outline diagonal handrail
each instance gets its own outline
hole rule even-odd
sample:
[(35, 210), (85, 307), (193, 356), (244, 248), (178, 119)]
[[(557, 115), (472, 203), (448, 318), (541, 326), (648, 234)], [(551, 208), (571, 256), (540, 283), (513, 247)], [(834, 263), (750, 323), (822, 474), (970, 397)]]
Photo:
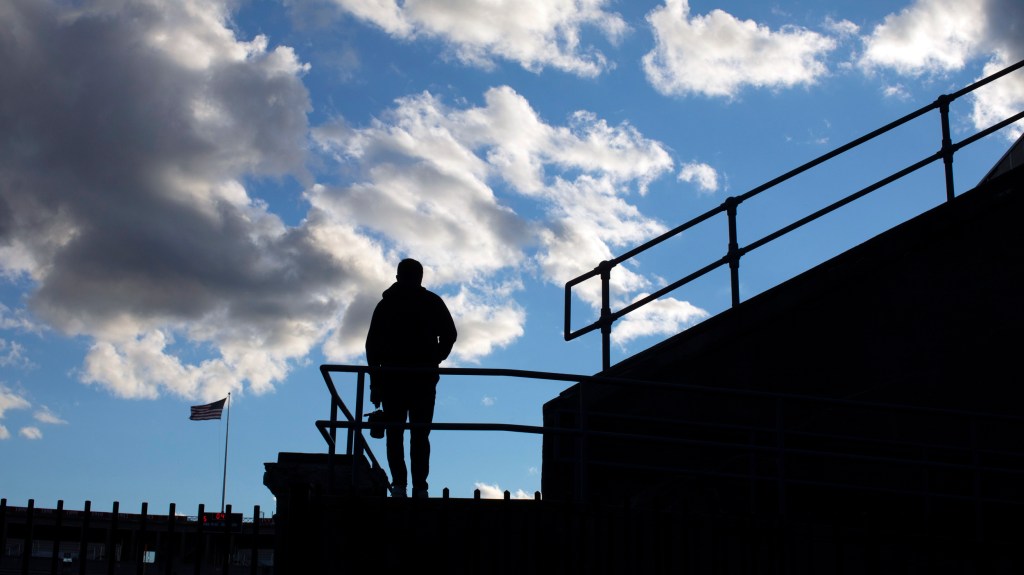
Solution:
[[(1024, 118), (1024, 110), (955, 143), (950, 137), (949, 104), (956, 100), (1023, 67), (1023, 60), (950, 94), (941, 95), (933, 102), (758, 186), (738, 196), (726, 198), (722, 204), (612, 259), (601, 262), (594, 268), (566, 282), (564, 297), (564, 340), (570, 341), (590, 332), (600, 329), (602, 336), (602, 370), (610, 368), (610, 344), (612, 327), (615, 321), (649, 303), (725, 265), (730, 267), (731, 303), (733, 307), (740, 305), (739, 266), (741, 257), (768, 243), (939, 160), (943, 161), (947, 202), (954, 200), (953, 157), (957, 151)], [(926, 114), (939, 110), (942, 132), (941, 147), (938, 151), (782, 228), (744, 246), (738, 244), (737, 214), (740, 204), (790, 179)], [(622, 263), (689, 229), (722, 213), (728, 215), (729, 241), (725, 255), (678, 280), (615, 311), (611, 309), (610, 286), (611, 270)], [(572, 288), (578, 284), (598, 276), (601, 282), (601, 302), (600, 317), (595, 321), (574, 331), (571, 324)]]

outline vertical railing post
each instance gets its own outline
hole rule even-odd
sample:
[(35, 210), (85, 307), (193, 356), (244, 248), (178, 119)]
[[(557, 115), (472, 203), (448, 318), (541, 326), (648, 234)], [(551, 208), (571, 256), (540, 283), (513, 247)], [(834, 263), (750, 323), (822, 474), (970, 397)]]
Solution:
[(63, 500), (58, 500), (56, 512), (53, 542), (51, 556), (51, 573), (58, 573), (59, 560), (63, 513)]
[(739, 289), (739, 263), (740, 257), (738, 243), (737, 220), (737, 208), (739, 204), (739, 200), (735, 197), (730, 197), (725, 200), (725, 204), (727, 213), (729, 241), (727, 254), (730, 270), (730, 280), (732, 300), (732, 307), (738, 306), (740, 302)]
[(252, 542), (250, 556), (250, 575), (257, 575), (259, 552), (258, 554), (260, 540), (259, 536), (260, 528), (260, 506), (255, 504), (253, 512), (253, 527), (251, 535), (251, 540)]
[(174, 573), (174, 555), (175, 551), (174, 546), (175, 527), (176, 517), (176, 503), (169, 503), (168, 520), (168, 526), (166, 540), (164, 544), (164, 574), (167, 575)]
[(204, 528), (205, 518), (205, 504), (199, 503), (198, 511), (194, 560), (194, 575), (201, 575), (203, 558), (205, 554), (205, 532)]
[(364, 440), (362, 424), (363, 420), (363, 407), (365, 394), (364, 390), (365, 384), (365, 372), (361, 370), (357, 372), (355, 416), (356, 427), (348, 429), (348, 453), (352, 454), (352, 484), (353, 488), (359, 485), (359, 466), (356, 461), (361, 461), (364, 450)]
[(232, 520), (232, 506), (229, 504), (225, 506), (224, 525), (224, 534), (223, 567), (222, 574), (228, 575), (230, 571), (230, 564), (232, 545), (232, 535), (233, 531)]
[[(330, 420), (332, 424), (330, 430), (331, 444), (329, 447), (329, 455), (332, 460), (336, 453), (337, 437), (337, 427), (336, 427), (338, 411), (338, 406), (333, 395), (332, 395), (331, 399)], [(331, 377), (328, 373), (327, 377)]]
[(939, 96), (937, 100), (939, 107), (941, 120), (942, 140), (941, 154), (943, 159), (945, 176), (945, 180), (947, 201), (952, 201), (954, 197), (953, 166), (953, 151), (949, 119), (949, 106), (950, 100), (949, 96), (944, 94)]
[(119, 505), (119, 501), (114, 501), (112, 505), (112, 514), (111, 521), (108, 527), (107, 547), (106, 551), (107, 557), (107, 575), (114, 575), (115, 569), (115, 548), (118, 525)]
[(606, 260), (601, 262), (599, 266), (601, 282), (602, 298), (602, 305), (600, 315), (602, 342), (602, 370), (607, 370), (610, 366), (610, 339), (612, 326), (612, 322), (610, 304), (610, 273), (613, 266), (611, 262)]
[(87, 499), (84, 503), (83, 518), (81, 528), (81, 535), (79, 545), (79, 575), (86, 575), (87, 571), (89, 534), (91, 514), (91, 501)]
[(136, 575), (142, 575), (144, 571), (145, 561), (145, 556), (147, 549), (146, 536), (148, 520), (148, 502), (142, 502), (140, 516), (140, 527), (137, 535), (139, 544), (135, 546), (136, 560)]
[(27, 506), (26, 524), (25, 526), (26, 532), (23, 541), (21, 563), (21, 571), (22, 575), (28, 575), (30, 571), (31, 549), (34, 539), (34, 499), (28, 499)]

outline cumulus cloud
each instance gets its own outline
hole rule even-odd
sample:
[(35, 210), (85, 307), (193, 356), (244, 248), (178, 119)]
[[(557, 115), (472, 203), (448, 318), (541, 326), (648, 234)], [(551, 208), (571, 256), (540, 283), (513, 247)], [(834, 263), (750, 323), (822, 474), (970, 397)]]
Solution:
[(37, 427), (31, 426), (27, 426), (19, 429), (19, 435), (27, 439), (32, 440), (37, 440), (42, 439), (43, 435), (41, 430)]
[(38, 410), (37, 410), (33, 416), (36, 420), (46, 424), (59, 425), (67, 424), (68, 422), (57, 415), (47, 406), (43, 406)]
[[(6, 86), (32, 86), (31, 90), (0, 89), (0, 270), (35, 283), (28, 305), (36, 317), (64, 333), (95, 338), (83, 377), (125, 397), (152, 397), (162, 391), (209, 398), (202, 382), (216, 381), (235, 389), (247, 378), (256, 391), (265, 390), (330, 327), (321, 321), (342, 304), (343, 294), (333, 288), (349, 274), (320, 250), (303, 230), (288, 229), (263, 201), (248, 195), (243, 177), (303, 173), (309, 99), (301, 78), (306, 68), (288, 47), (270, 48), (265, 37), (242, 42), (225, 24), (226, 8), (215, 2), (140, 2), (88, 4), (71, 12), (50, 1), (13, 0), (0, 6), (0, 18), (15, 32), (0, 42), (0, 64)], [(207, 366), (182, 366), (175, 374), (178, 350), (169, 347), (175, 336), (219, 358)]]
[(495, 405), (497, 400), (493, 397), (488, 396), (484, 396), (481, 400), (481, 405), (487, 407), (491, 407)]
[(716, 192), (719, 188), (717, 171), (708, 164), (699, 162), (690, 162), (682, 165), (677, 177), (679, 181), (697, 184), (700, 192), (708, 194)]
[[(504, 492), (498, 484), (488, 484), (481, 482), (477, 482), (474, 487), (480, 491), (481, 499), (504, 499)], [(520, 488), (514, 492), (510, 492), (510, 499), (534, 499), (533, 495), (527, 493)]]
[(537, 71), (548, 67), (587, 77), (597, 76), (611, 66), (604, 54), (594, 47), (581, 45), (581, 37), (586, 29), (595, 29), (615, 44), (628, 32), (628, 26), (619, 15), (605, 10), (606, 0), (470, 0), (455, 2), (448, 0), (419, 0), (414, 2), (349, 0), (330, 0), (338, 7), (358, 18), (376, 25), (390, 35), (402, 39), (432, 38), (443, 41), (457, 59), (467, 64), (489, 68), (493, 66), (495, 57), (515, 62), (528, 70)]
[(860, 59), (861, 65), (869, 68), (876, 67), (892, 68), (904, 74), (920, 74), (925, 72), (956, 70), (963, 68), (967, 60), (975, 55), (980, 47), (979, 42), (986, 28), (987, 19), (985, 2), (964, 2), (957, 0), (919, 0), (899, 13), (890, 14), (865, 39), (865, 49)]
[[(1016, 0), (989, 0), (974, 2), (960, 2), (956, 0), (917, 0), (899, 13), (890, 14), (863, 39), (865, 48), (858, 62), (867, 71), (886, 69), (905, 75), (940, 74), (963, 69), (974, 59), (983, 58), (987, 59), (980, 77), (988, 76), (1024, 58), (1024, 36), (1019, 27), (1024, 18), (1024, 5)], [(973, 98), (972, 120), (979, 130), (1020, 111), (1024, 106), (1024, 76), (1019, 72), (975, 91)], [(1019, 123), (1006, 135), (1015, 140), (1024, 131)]]
[[(92, 341), (79, 373), (82, 381), (126, 398), (153, 398), (166, 394), (209, 402), (231, 391), (268, 392), (319, 347), (330, 362), (360, 358), (369, 316), (401, 257), (417, 257), (427, 266), (425, 283), (447, 299), (461, 331), (451, 361), (472, 363), (523, 336), (527, 312), (517, 300), (527, 273), (559, 285), (610, 255), (610, 250), (650, 238), (664, 229), (628, 200), (674, 167), (668, 152), (627, 123), (614, 125), (584, 110), (555, 125), (540, 118), (524, 97), (504, 85), (485, 92), (483, 105), (452, 108), (428, 92), (403, 97), (366, 126), (352, 126), (342, 117), (310, 129), (310, 99), (302, 80), (308, 68), (288, 46), (272, 47), (268, 38), (242, 39), (229, 27), (227, 5), (214, 1), (89, 3), (71, 12), (51, 0), (14, 0), (0, 4), (0, 17), (14, 32), (0, 39), (1, 83), (32, 89), (0, 91), (0, 272), (31, 287), (27, 302), (33, 319), (0, 307), (4, 327), (40, 325)], [(269, 199), (258, 197), (247, 184), (256, 178), (288, 176), (303, 183), (306, 212), (297, 225), (284, 222)], [(608, 18), (597, 3), (554, 6), (560, 34), (577, 34), (573, 26)], [(417, 30), (446, 8), (426, 2), (403, 5), (394, 15)], [(613, 275), (617, 297), (627, 299), (650, 286), (651, 280), (622, 268)], [(575, 47), (552, 60), (523, 60), (553, 66), (580, 57)], [(599, 305), (599, 289), (586, 287), (577, 294), (591, 305)], [(316, 178), (307, 169), (310, 153), (324, 161)], [(6, 409), (28, 407), (12, 401), (8, 393)]]
[(5, 440), (10, 438), (10, 433), (8, 429), (3, 425), (0, 425), (0, 440)]
[(27, 409), (31, 407), (31, 403), (19, 393), (9, 388), (3, 384), (0, 384), (0, 420), (4, 417), (6, 411), (17, 409)]
[[(393, 108), (366, 127), (351, 126), (341, 118), (317, 128), (313, 135), (324, 151), (339, 163), (338, 173), (356, 173), (348, 182), (315, 185), (306, 193), (320, 225), (330, 225), (351, 237), (360, 234), (375, 239), (376, 249), (391, 253), (417, 253), (433, 272), (424, 282), (459, 283), (460, 290), (447, 296), (459, 320), (461, 342), (464, 333), (471, 336), (465, 343), (457, 343), (455, 353), (461, 360), (475, 360), (521, 336), (526, 313), (515, 301), (520, 274), (537, 268), (544, 279), (560, 285), (610, 255), (611, 249), (643, 241), (665, 230), (660, 223), (641, 214), (627, 199), (631, 193), (644, 194), (649, 183), (672, 168), (672, 159), (659, 143), (649, 140), (628, 124), (611, 125), (585, 110), (573, 114), (563, 127), (542, 121), (526, 99), (505, 85), (487, 91), (482, 106), (451, 107), (429, 92), (398, 99)], [(649, 280), (622, 268), (613, 277), (617, 293), (631, 294), (650, 285)], [(599, 286), (587, 286), (577, 294), (594, 307), (600, 304)], [(509, 205), (524, 202), (538, 215), (515, 212)], [(347, 243), (335, 246), (341, 258)], [(362, 341), (353, 340), (349, 354)], [(365, 329), (351, 324), (357, 333)]]
[(827, 68), (822, 59), (837, 46), (835, 40), (812, 31), (789, 25), (774, 31), (751, 20), (742, 20), (717, 8), (706, 15), (691, 15), (688, 0), (666, 0), (665, 5), (648, 13), (647, 19), (655, 35), (655, 48), (643, 57), (643, 66), (649, 82), (660, 92), (666, 95), (700, 94), (715, 97), (734, 97), (746, 86), (775, 89), (814, 84), (819, 77), (827, 73)]

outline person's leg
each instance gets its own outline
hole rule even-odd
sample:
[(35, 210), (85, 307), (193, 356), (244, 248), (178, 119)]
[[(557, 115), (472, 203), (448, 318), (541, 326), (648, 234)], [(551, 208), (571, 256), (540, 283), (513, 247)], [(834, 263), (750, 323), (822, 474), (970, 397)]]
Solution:
[[(408, 474), (405, 461), (404, 428), (388, 426), (386, 430), (386, 448), (388, 464), (390, 469), (392, 484), (396, 492), (405, 493), (407, 489)], [(386, 399), (382, 404), (384, 413), (388, 422), (404, 424), (409, 413), (408, 403), (403, 398)]]
[[(410, 453), (413, 494), (426, 495), (428, 487), (427, 479), (429, 472), (430, 446), (429, 437), (430, 429), (410, 429)], [(436, 391), (434, 385), (427, 385), (414, 399), (409, 406), (409, 421), (413, 424), (428, 424), (432, 423), (435, 405)]]

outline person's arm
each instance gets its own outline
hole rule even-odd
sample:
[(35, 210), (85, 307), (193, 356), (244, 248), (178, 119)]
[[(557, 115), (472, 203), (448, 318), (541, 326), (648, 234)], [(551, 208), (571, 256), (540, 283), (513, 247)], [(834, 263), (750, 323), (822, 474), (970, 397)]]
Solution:
[(438, 298), (439, 309), (438, 316), (438, 364), (445, 360), (450, 354), (457, 338), (457, 332), (455, 324), (450, 312), (442, 299)]

